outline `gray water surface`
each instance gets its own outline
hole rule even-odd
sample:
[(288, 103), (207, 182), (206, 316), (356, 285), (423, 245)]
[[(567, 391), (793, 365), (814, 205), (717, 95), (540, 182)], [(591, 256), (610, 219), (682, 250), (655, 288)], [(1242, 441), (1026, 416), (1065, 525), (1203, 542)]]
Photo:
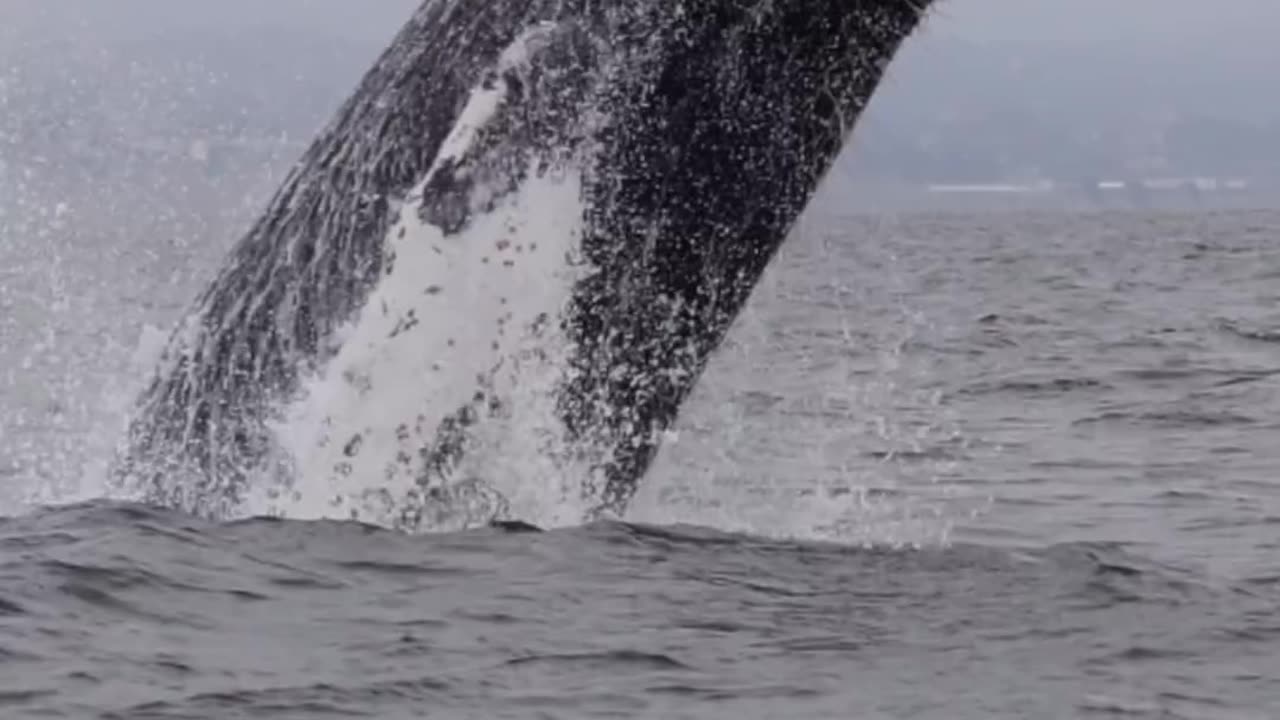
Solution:
[[(94, 718), (534, 717), (951, 718), (1271, 718), (1280, 716), (1280, 479), (1280, 244), (1280, 215), (1273, 212), (843, 216), (831, 196), (799, 228), (707, 374), (626, 521), (526, 535), (488, 530), (411, 538), (356, 524), (255, 520), (215, 525), (158, 510), (102, 501), (32, 512), (11, 500), (0, 523), (0, 716)], [(26, 296), (6, 290), (5, 334), (0, 479), (8, 491), (92, 477), (75, 471), (99, 452), (85, 437), (111, 436), (100, 414), (71, 412), (133, 382), (128, 360), (143, 322), (171, 323), (219, 253), (174, 253), (158, 243), (148, 251), (155, 268), (172, 261), (182, 282), (155, 272), (112, 282), (141, 256), (101, 254), (95, 263), (63, 263), (57, 292), (26, 275)], [(56, 233), (49, 244), (74, 259), (77, 239)]]

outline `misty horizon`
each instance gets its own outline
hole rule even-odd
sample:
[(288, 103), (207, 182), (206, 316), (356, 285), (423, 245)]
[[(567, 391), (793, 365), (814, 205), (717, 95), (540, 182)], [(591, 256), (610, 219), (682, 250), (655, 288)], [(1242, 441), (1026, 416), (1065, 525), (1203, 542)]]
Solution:
[[(1268, 91), (1270, 68), (1280, 66), (1280, 51), (1269, 39), (1280, 26), (1280, 4), (1241, 0), (1215, 8), (1193, 2), (1134, 0), (1124, 4), (1079, 0), (1070, 5), (1046, 0), (954, 0), (937, 4), (921, 31), (903, 48), (859, 126), (840, 166), (859, 180), (917, 184), (1048, 179), (1067, 183), (1115, 177), (1201, 175), (1276, 181), (1280, 171), (1261, 149), (1280, 144), (1280, 98)], [(193, 141), (244, 136), (304, 145), (329, 118), (419, 1), (389, 0), (370, 5), (334, 0), (278, 0), (272, 3), (175, 4), (158, 0), (119, 0), (109, 5), (88, 1), (0, 0), (0, 128), (0, 169), (71, 149), (106, 154), (111, 147), (171, 147), (185, 153)]]

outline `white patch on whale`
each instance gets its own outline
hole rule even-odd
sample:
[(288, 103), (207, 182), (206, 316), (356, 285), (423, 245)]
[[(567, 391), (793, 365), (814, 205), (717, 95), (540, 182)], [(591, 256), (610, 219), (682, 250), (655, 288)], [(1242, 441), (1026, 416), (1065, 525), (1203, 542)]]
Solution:
[(562, 377), (568, 345), (559, 322), (575, 282), (592, 270), (581, 261), (580, 242), (583, 230), (582, 157), (543, 173), (531, 168), (519, 187), (486, 212), (481, 209), (490, 189), (478, 184), (473, 190), (469, 225), (452, 236), (420, 218), (418, 210), (427, 180), (448, 161), (463, 157), (499, 111), (506, 95), (505, 72), (531, 61), (555, 27), (543, 23), (524, 32), (499, 56), (492, 82), (475, 87), (429, 171), (404, 201), (383, 242), (389, 264), (356, 317), (335, 335), (336, 354), (308, 379), (273, 429), (294, 470), (291, 488), (253, 482), (245, 503), (251, 513), (281, 513), (294, 518), (355, 518), (395, 526), (404, 498), (421, 493), (420, 479), (429, 473), (422, 450), (436, 441), (441, 423), (474, 401), (478, 391), (502, 405), (469, 429), (466, 452), (447, 474), (446, 490), (458, 493), (423, 516), (424, 529), (449, 529), (476, 522), (468, 513), (466, 494), (475, 490), (476, 513), (493, 512), (491, 490), (500, 493), (512, 515), (545, 527), (579, 522), (588, 507), (580, 484), (588, 480), (588, 469), (566, 467), (566, 453), (556, 451), (565, 434), (551, 390)]

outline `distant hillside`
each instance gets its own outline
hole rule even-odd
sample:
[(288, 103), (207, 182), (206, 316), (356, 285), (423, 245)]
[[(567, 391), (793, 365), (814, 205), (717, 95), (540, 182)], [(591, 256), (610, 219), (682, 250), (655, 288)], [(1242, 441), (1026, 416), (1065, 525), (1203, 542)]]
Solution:
[(979, 43), (946, 36), (931, 36), (927, 31), (906, 49), (867, 113), (857, 135), (848, 171), (862, 178), (910, 182), (972, 182), (1045, 178), (1059, 180), (1140, 175), (1206, 175), (1280, 179), (1280, 95), (1271, 91), (1273, 69), (1280, 66), (1280, 51), (1275, 44), (1214, 48), (1212, 58), (1186, 51), (1109, 47), (1067, 50), (1022, 46), (1012, 41)]
[[(1257, 41), (1274, 31), (1261, 28), (1246, 39), (1212, 28), (1200, 33), (1171, 17), (1150, 28), (1134, 24), (1094, 29), (1078, 18), (1076, 34), (1048, 44), (1052, 24), (1022, 38), (1015, 25), (1000, 34), (973, 20), (979, 32), (953, 32), (966, 14), (1006, 2), (1005, 13), (1037, 4), (1029, 0), (954, 0), (956, 22), (936, 19), (905, 49), (863, 120), (844, 168), (858, 180), (911, 184), (1050, 180), (1072, 182), (1139, 176), (1208, 176), (1280, 180), (1280, 93), (1272, 92), (1274, 69), (1280, 67), (1280, 43)], [(101, 178), (134, 171), (232, 173), (231, 167), (293, 158), (330, 116), (419, 0), (286, 0), (197, 3), (162, 0), (0, 0), (0, 175), (36, 167), (45, 176), (76, 174)], [(1043, 22), (1046, 13), (1074, 19), (1073, 8), (1042, 3), (1018, 22)], [(1233, 19), (1232, 32), (1249, 25), (1246, 17)], [(1098, 9), (1101, 0), (1074, 0)], [(168, 164), (149, 165), (159, 153)]]

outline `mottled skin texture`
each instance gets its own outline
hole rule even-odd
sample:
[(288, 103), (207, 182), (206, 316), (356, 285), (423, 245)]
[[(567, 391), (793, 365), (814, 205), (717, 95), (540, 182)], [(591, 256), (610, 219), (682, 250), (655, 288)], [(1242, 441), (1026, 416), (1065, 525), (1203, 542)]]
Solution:
[[(310, 149), (201, 298), (143, 399), (115, 471), (121, 482), (140, 485), (148, 500), (211, 516), (234, 515), (248, 477), (270, 462), (272, 438), (264, 424), (297, 390), (300, 377), (332, 357), (332, 332), (358, 312), (389, 262), (385, 240), (394, 208), (424, 178), (469, 94), (516, 36), (539, 20), (559, 26), (533, 77), (513, 84), (511, 107), (463, 159), (443, 165), (427, 182), (418, 214), (447, 233), (461, 232), (477, 209), (457, 200), (478, 183), (497, 198), (522, 180), (512, 154), (533, 149), (547, 162), (585, 142), (595, 149), (587, 174), (584, 254), (599, 271), (579, 282), (561, 322), (575, 347), (555, 397), (571, 445), (600, 460), (598, 508), (621, 511), (651, 461), (662, 430), (668, 427), (761, 274), (840, 149), (896, 50), (920, 21), (929, 0), (706, 0), (678, 3), (647, 0), (427, 0)], [(585, 130), (578, 118), (588, 109), (605, 110), (603, 125)]]
[(605, 432), (618, 451), (608, 468), (604, 502), (617, 509), (625, 504), (658, 448), (649, 427), (667, 428), (793, 223), (840, 150), (898, 46), (920, 19), (921, 5), (898, 0), (784, 0), (780, 2), (687, 2), (682, 42), (672, 42), (647, 80), (654, 84), (644, 92), (627, 92), (618, 99), (629, 121), (616, 128), (598, 168), (605, 174), (621, 168), (614, 181), (595, 184), (587, 252), (602, 271), (584, 282), (575, 297), (569, 323), (583, 350), (573, 361), (583, 370), (562, 397), (566, 418), (583, 432)]

